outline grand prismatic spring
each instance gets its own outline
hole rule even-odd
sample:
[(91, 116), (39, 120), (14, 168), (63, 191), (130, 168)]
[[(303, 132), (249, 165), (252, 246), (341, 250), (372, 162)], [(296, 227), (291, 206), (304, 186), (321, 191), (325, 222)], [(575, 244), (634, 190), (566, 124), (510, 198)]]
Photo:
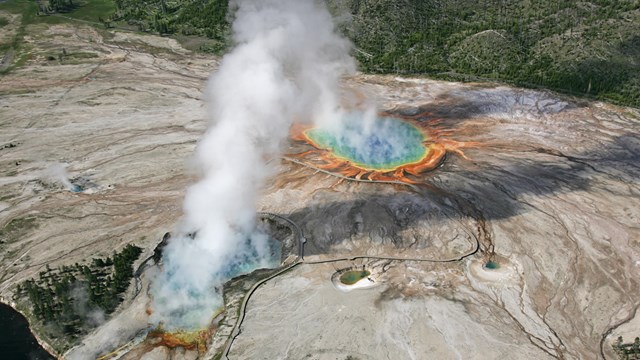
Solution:
[(438, 167), (444, 160), (447, 151), (452, 151), (464, 157), (464, 153), (459, 149), (478, 144), (462, 143), (446, 139), (438, 129), (438, 120), (419, 116), (403, 117), (388, 113), (381, 113), (367, 122), (363, 113), (353, 112), (345, 115), (342, 126), (339, 131), (297, 124), (292, 130), (292, 139), (300, 144), (308, 145), (313, 148), (291, 156), (309, 166), (359, 180), (382, 181), (400, 181), (405, 183), (420, 184), (420, 176)]

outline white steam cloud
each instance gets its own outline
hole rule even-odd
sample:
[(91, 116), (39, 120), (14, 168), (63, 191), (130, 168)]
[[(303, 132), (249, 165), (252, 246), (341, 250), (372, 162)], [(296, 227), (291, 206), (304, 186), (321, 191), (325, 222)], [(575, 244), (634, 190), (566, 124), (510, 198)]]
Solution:
[(349, 54), (350, 44), (335, 33), (332, 18), (322, 2), (311, 0), (236, 0), (231, 6), (236, 10), (233, 28), (236, 47), (222, 59), (219, 70), (211, 76), (208, 88), (210, 125), (197, 150), (196, 157), (202, 172), (202, 179), (188, 190), (184, 203), (184, 232), (195, 232), (195, 236), (174, 237), (164, 251), (164, 272), (153, 282), (154, 321), (164, 321), (167, 327), (195, 328), (209, 325), (214, 309), (222, 304), (217, 287), (230, 276), (246, 267), (265, 265), (270, 253), (267, 236), (256, 231), (256, 202), (261, 188), (270, 172), (266, 160), (278, 155), (293, 121), (309, 120), (336, 128), (342, 117), (338, 87), (339, 77), (355, 70), (355, 64)]
[(44, 172), (46, 178), (53, 182), (58, 182), (62, 184), (66, 188), (71, 191), (76, 192), (81, 190), (78, 186), (73, 184), (69, 179), (69, 175), (66, 169), (67, 165), (60, 163), (54, 163), (49, 165)]

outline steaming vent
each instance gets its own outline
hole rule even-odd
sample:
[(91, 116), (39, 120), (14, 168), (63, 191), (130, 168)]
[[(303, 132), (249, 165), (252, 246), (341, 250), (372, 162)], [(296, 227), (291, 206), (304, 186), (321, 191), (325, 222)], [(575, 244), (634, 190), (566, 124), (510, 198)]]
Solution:
[(93, 193), (101, 190), (105, 188), (99, 186), (91, 180), (91, 175), (82, 175), (71, 177), (67, 170), (67, 164), (59, 163), (55, 163), (48, 166), (45, 170), (43, 176), (49, 183), (61, 185), (69, 191), (74, 193), (78, 193), (82, 192), (87, 193)]
[(341, 77), (355, 71), (355, 64), (349, 53), (351, 44), (336, 33), (331, 15), (323, 2), (312, 0), (236, 0), (231, 2), (234, 16), (233, 29), (234, 48), (221, 60), (218, 70), (211, 75), (206, 92), (209, 126), (197, 148), (194, 162), (200, 171), (200, 180), (188, 189), (183, 205), (184, 217), (176, 232), (183, 234), (198, 232), (195, 236), (178, 236), (170, 240), (164, 250), (162, 272), (152, 281), (153, 313), (151, 321), (175, 328), (205, 328), (212, 322), (212, 314), (224, 304), (217, 290), (231, 276), (260, 267), (271, 267), (280, 260), (274, 241), (257, 226), (256, 206), (267, 178), (274, 173), (273, 165), (265, 160), (279, 157), (294, 119), (307, 119), (316, 124), (339, 123), (343, 113), (338, 83)]

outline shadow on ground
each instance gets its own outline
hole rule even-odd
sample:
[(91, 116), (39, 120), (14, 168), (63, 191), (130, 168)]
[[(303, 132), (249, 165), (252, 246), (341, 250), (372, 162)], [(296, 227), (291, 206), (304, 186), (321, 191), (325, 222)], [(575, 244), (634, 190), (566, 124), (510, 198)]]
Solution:
[(591, 190), (596, 186), (601, 191), (613, 194), (618, 188), (607, 186), (610, 181), (633, 182), (640, 174), (640, 142), (638, 135), (629, 133), (619, 137), (599, 149), (575, 156), (567, 156), (554, 149), (534, 148), (517, 152), (492, 153), (490, 158), (472, 162), (451, 155), (445, 164), (428, 175), (425, 180), (425, 185), (416, 190), (398, 185), (369, 184), (363, 183), (359, 186), (396, 186), (397, 192), (390, 195), (380, 195), (374, 191), (358, 194), (356, 199), (331, 201), (329, 197), (291, 214), (285, 214), (303, 228), (309, 242), (305, 249), (306, 255), (324, 253), (332, 245), (350, 237), (366, 234), (375, 242), (391, 243), (401, 248), (406, 246), (407, 239), (399, 234), (417, 223), (438, 230), (445, 222), (456, 220), (466, 233), (473, 233), (475, 224), (487, 221), (509, 218), (532, 210), (532, 206), (526, 201), (531, 197), (551, 197), (557, 194)]

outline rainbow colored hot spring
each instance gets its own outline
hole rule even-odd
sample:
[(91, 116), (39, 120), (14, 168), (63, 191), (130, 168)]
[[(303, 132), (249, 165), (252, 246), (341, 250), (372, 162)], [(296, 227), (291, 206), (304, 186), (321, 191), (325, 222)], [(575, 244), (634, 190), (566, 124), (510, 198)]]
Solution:
[(348, 161), (354, 165), (363, 169), (379, 171), (392, 171), (403, 165), (419, 163), (428, 155), (428, 149), (424, 144), (425, 138), (422, 132), (413, 125), (398, 119), (387, 117), (377, 117), (367, 125), (357, 113), (348, 116), (344, 121), (344, 125), (339, 132), (316, 128), (311, 128), (304, 133), (318, 147), (332, 152), (335, 157)]
[(367, 120), (362, 112), (352, 112), (346, 114), (339, 129), (326, 129), (298, 124), (292, 128), (292, 139), (301, 144), (310, 145), (311, 149), (290, 155), (300, 162), (312, 167), (331, 172), (350, 178), (374, 181), (398, 181), (408, 183), (420, 183), (421, 175), (436, 168), (442, 161), (447, 151), (452, 148), (457, 151), (458, 143), (446, 140), (440, 142), (438, 130), (429, 126), (430, 122), (416, 119), (399, 117), (389, 114), (382, 114)]

